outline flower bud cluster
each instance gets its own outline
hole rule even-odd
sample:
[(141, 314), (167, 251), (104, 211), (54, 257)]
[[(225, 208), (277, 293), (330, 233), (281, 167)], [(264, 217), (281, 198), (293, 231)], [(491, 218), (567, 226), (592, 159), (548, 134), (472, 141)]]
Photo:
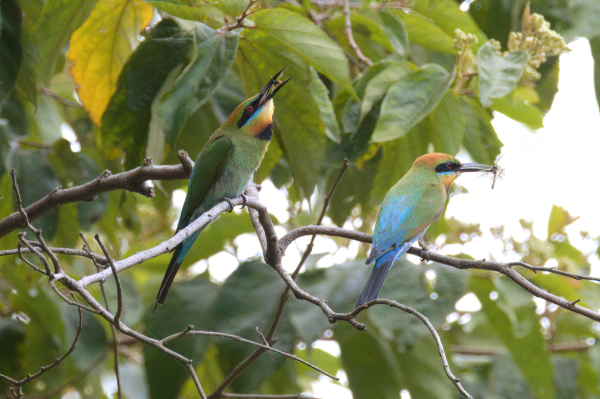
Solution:
[(537, 69), (542, 63), (546, 62), (548, 56), (556, 56), (566, 52), (570, 51), (563, 39), (556, 31), (550, 29), (550, 23), (546, 21), (542, 15), (534, 14), (528, 15), (527, 13), (523, 20), (523, 32), (513, 32), (509, 33), (508, 50), (522, 50), (526, 52), (530, 55), (530, 59), (526, 67), (521, 81), (525, 83), (532, 83), (542, 78)]
[(459, 29), (455, 29), (455, 38), (452, 47), (458, 51), (458, 60), (456, 81), (458, 87), (462, 86), (465, 80), (469, 78), (472, 75), (477, 73), (477, 59), (470, 47), (478, 42), (478, 40), (476, 36), (470, 33), (466, 34)]

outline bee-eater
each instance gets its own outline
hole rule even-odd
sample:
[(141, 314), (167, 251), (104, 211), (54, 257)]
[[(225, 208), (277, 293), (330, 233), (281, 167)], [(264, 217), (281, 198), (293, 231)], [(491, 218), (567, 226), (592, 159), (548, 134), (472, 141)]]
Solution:
[(414, 163), (411, 168), (387, 193), (384, 200), (376, 223), (370, 255), (366, 261), (366, 265), (376, 261), (373, 270), (359, 298), (355, 304), (355, 308), (377, 298), (381, 287), (387, 274), (393, 263), (409, 249), (413, 243), (418, 242), (421, 247), (426, 248), (422, 239), (429, 226), (441, 217), (450, 188), (455, 179), (463, 172), (489, 171), (492, 167), (484, 165), (471, 163), (463, 164), (453, 156), (439, 153), (431, 153), (419, 157)]
[[(220, 128), (214, 132), (200, 152), (190, 177), (187, 193), (176, 230), (181, 230), (221, 201), (240, 196), (249, 182), (264, 157), (274, 129), (273, 120), (274, 106), (273, 97), (289, 79), (282, 83), (277, 79), (284, 73), (285, 67), (269, 81), (260, 93), (248, 99), (239, 105)], [(176, 274), (185, 256), (203, 229), (202, 227), (176, 247), (157, 296), (157, 304), (163, 304)]]

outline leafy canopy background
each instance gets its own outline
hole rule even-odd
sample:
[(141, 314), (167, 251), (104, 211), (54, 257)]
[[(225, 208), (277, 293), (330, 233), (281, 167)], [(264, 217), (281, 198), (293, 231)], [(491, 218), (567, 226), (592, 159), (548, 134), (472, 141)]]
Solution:
[[(334, 182), (344, 157), (352, 161), (327, 214), (337, 226), (349, 222), (369, 232), (377, 209), (390, 185), (406, 172), (416, 157), (430, 150), (455, 154), (464, 148), (475, 162), (493, 164), (502, 146), (490, 122), (494, 110), (536, 129), (540, 127), (557, 91), (559, 60), (553, 55), (537, 69), (539, 80), (526, 79), (534, 53), (517, 49), (503, 54), (487, 39), (496, 39), (504, 51), (510, 47), (509, 33), (523, 30), (524, 1), (475, 0), (467, 13), (453, 0), (350, 3), (353, 38), (372, 65), (359, 62), (347, 39), (341, 3), (260, 1), (260, 10), (245, 20), (245, 29), (223, 29), (248, 8), (245, 0), (196, 1), (72, 0), (2, 0), (0, 7), (0, 217), (15, 211), (7, 170), (15, 167), (25, 206), (41, 198), (57, 186), (70, 187), (91, 181), (107, 168), (114, 173), (139, 166), (147, 155), (157, 164), (177, 163), (177, 150), (186, 149), (194, 158), (209, 137), (243, 99), (258, 92), (270, 76), (285, 66), (293, 80), (276, 96), (276, 133), (254, 181), (269, 179), (284, 192), (291, 218), (280, 226), (286, 229), (316, 221), (316, 214), (301, 205), (315, 193), (310, 209), (320, 209), (322, 195)], [(416, 266), (402, 259), (392, 270), (381, 295), (419, 309), (440, 329), (455, 370), (472, 396), (491, 398), (600, 398), (600, 345), (589, 345), (598, 335), (597, 325), (579, 316), (549, 307), (538, 313), (530, 295), (504, 279), (485, 273), (466, 273), (434, 264)], [(417, 319), (378, 307), (362, 314), (370, 330), (363, 334), (340, 322), (331, 328), (317, 307), (291, 300), (279, 325), (277, 348), (303, 356), (332, 374), (344, 370), (354, 398), (398, 398), (400, 389), (407, 389), (414, 398), (447, 398), (459, 395), (444, 375), (432, 338)], [(178, 281), (165, 305), (150, 319), (149, 313), (168, 258), (162, 256), (122, 274), (126, 300), (125, 323), (156, 338), (180, 331), (188, 325), (256, 338), (255, 326), (269, 326), (285, 284), (259, 260), (244, 260), (222, 285), (212, 282), (208, 272)], [(16, 377), (50, 362), (68, 349), (76, 327), (75, 313), (58, 300), (43, 282), (16, 258), (0, 257), (0, 373)], [(99, 195), (94, 201), (65, 205), (35, 221), (53, 246), (80, 247), (76, 231), (101, 233), (118, 257), (127, 256), (171, 237), (176, 213), (171, 206), (174, 189), (185, 189), (187, 181), (158, 182), (153, 200), (121, 190)], [(195, 397), (186, 369), (150, 347), (122, 346), (120, 358), (125, 398)], [(361, 246), (357, 259), (325, 269), (314, 268), (321, 255), (311, 256), (298, 283), (340, 311), (349, 311), (369, 271), (363, 262), (368, 246)], [(554, 207), (548, 228), (548, 239), (518, 242), (495, 231), (506, 247), (537, 265), (555, 258), (566, 271), (589, 273), (586, 256), (571, 245), (562, 230), (572, 219), (564, 209)], [(263, 356), (231, 386), (232, 392), (286, 393), (307, 391), (319, 377), (314, 371), (278, 357)], [(595, 1), (533, 0), (530, 11), (543, 15), (564, 38), (588, 37), (596, 62), (600, 54), (600, 5)], [(175, 349), (193, 358), (204, 388), (209, 392), (254, 349), (235, 342), (187, 338), (174, 344)], [(85, 327), (76, 351), (64, 363), (24, 389), (33, 395), (53, 390), (88, 367), (109, 348), (109, 325), (84, 313)], [(246, 214), (230, 214), (209, 227), (187, 257), (185, 267), (224, 250), (237, 255), (234, 237), (254, 231)], [(594, 283), (566, 280), (554, 275), (527, 275), (533, 282), (597, 310), (600, 302)], [(101, 382), (112, 369), (111, 355), (62, 391), (77, 390), (83, 399), (106, 397)], [(461, 243), (461, 233), (480, 235), (479, 228), (444, 219), (428, 232), (430, 240), (444, 233), (445, 243)], [(455, 313), (454, 303), (471, 291), (483, 305), (480, 311)], [(310, 346), (318, 339), (335, 340), (341, 349), (340, 357)], [(65, 257), (72, 276), (91, 273), (89, 262)], [(16, 248), (16, 231), (0, 240), (0, 249)], [(77, 140), (69, 144), (64, 132), (72, 132)], [(350, 244), (341, 239), (334, 242), (340, 248)], [(456, 29), (472, 36), (463, 40)]]

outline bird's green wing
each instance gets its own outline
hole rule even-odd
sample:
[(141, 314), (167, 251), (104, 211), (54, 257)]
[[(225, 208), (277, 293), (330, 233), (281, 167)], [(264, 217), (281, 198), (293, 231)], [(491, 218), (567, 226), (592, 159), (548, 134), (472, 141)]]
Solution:
[(233, 152), (233, 144), (231, 140), (228, 136), (219, 136), (208, 142), (202, 149), (193, 169), (188, 187), (187, 195), (181, 213), (177, 228), (178, 231), (188, 225), (195, 210), (202, 204), (210, 190), (223, 173), (228, 162)]

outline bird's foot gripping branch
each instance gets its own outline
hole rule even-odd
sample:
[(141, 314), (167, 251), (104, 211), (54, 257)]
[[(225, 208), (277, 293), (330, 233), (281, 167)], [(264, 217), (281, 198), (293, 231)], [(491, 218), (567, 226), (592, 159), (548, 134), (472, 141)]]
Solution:
[[(235, 206), (246, 205), (266, 262), (286, 284), (284, 292), (278, 294), (280, 305), (266, 335), (259, 334), (260, 342), (249, 341), (239, 336), (217, 332), (196, 330), (190, 325), (177, 334), (164, 337), (151, 337), (129, 327), (121, 317), (125, 308), (124, 293), (118, 275), (131, 267), (142, 264), (146, 261), (167, 253), (197, 231), (216, 219), (231, 206), (226, 202), (221, 202), (203, 214), (171, 238), (151, 248), (122, 259), (113, 259), (99, 236), (95, 237), (103, 254), (94, 254), (86, 241), (82, 250), (67, 248), (54, 248), (47, 245), (41, 231), (30, 224), (28, 209), (23, 207), (16, 182), (13, 178), (18, 210), (18, 218), (24, 227), (34, 233), (36, 241), (26, 238), (25, 234), (19, 234), (19, 248), (0, 252), (0, 256), (19, 256), (34, 272), (44, 275), (49, 285), (60, 298), (70, 305), (97, 315), (110, 323), (115, 332), (114, 344), (116, 352), (120, 341), (116, 335), (124, 335), (155, 348), (180, 362), (188, 370), (200, 397), (214, 399), (231, 395), (224, 392), (257, 359), (265, 352), (272, 352), (301, 361), (297, 356), (273, 348), (277, 340), (275, 336), (283, 309), (288, 299), (287, 291), (291, 291), (297, 299), (308, 302), (319, 308), (330, 323), (347, 322), (358, 330), (363, 331), (368, 327), (356, 319), (360, 313), (373, 306), (386, 305), (413, 315), (424, 323), (435, 340), (445, 373), (465, 397), (470, 397), (456, 377), (450, 371), (441, 340), (433, 326), (424, 315), (409, 307), (390, 300), (378, 299), (368, 302), (348, 313), (340, 313), (331, 308), (325, 298), (320, 298), (302, 289), (295, 281), (299, 271), (310, 252), (310, 245), (294, 273), (290, 275), (282, 266), (282, 260), (289, 246), (300, 237), (321, 235), (344, 238), (365, 243), (373, 242), (371, 234), (330, 226), (312, 225), (300, 227), (278, 237), (267, 208), (259, 199), (259, 186), (249, 186), (245, 192), (246, 198), (232, 198), (231, 203)], [(203, 390), (191, 359), (169, 347), (169, 343), (182, 337), (193, 335), (234, 339), (256, 347), (255, 351), (231, 370), (218, 387), (206, 396)], [(547, 267), (532, 266), (523, 262), (500, 263), (483, 260), (468, 260), (445, 256), (429, 250), (410, 247), (407, 252), (412, 255), (458, 269), (477, 269), (505, 275), (531, 294), (596, 321), (600, 321), (600, 314), (577, 304), (577, 298), (565, 299), (539, 288), (513, 269), (523, 267), (533, 271), (542, 271), (558, 274), (568, 278), (598, 280), (591, 277), (573, 274)], [(99, 185), (103, 190), (114, 189), (126, 189), (136, 174), (155, 179), (169, 180), (186, 177), (185, 166), (173, 167), (145, 166), (119, 175), (119, 183), (111, 186)], [(97, 268), (96, 272), (82, 277), (78, 280), (71, 277), (56, 255), (87, 257)], [(89, 285), (98, 284), (105, 290), (104, 282), (114, 276), (117, 305), (115, 310), (111, 311), (106, 300), (104, 306), (88, 291)], [(18, 398), (21, 386), (42, 374), (38, 371), (25, 380), (19, 380), (6, 376), (0, 376), (11, 384)], [(69, 198), (71, 202), (86, 200), (88, 194), (87, 189), (94, 181), (83, 186), (72, 188), (76, 194)], [(311, 364), (307, 365), (329, 377), (336, 378)], [(69, 299), (64, 290), (70, 291), (79, 301)], [(25, 257), (28, 253), (35, 254), (36, 263)], [(49, 365), (56, 368), (60, 362)], [(329, 203), (326, 201), (322, 214)]]

